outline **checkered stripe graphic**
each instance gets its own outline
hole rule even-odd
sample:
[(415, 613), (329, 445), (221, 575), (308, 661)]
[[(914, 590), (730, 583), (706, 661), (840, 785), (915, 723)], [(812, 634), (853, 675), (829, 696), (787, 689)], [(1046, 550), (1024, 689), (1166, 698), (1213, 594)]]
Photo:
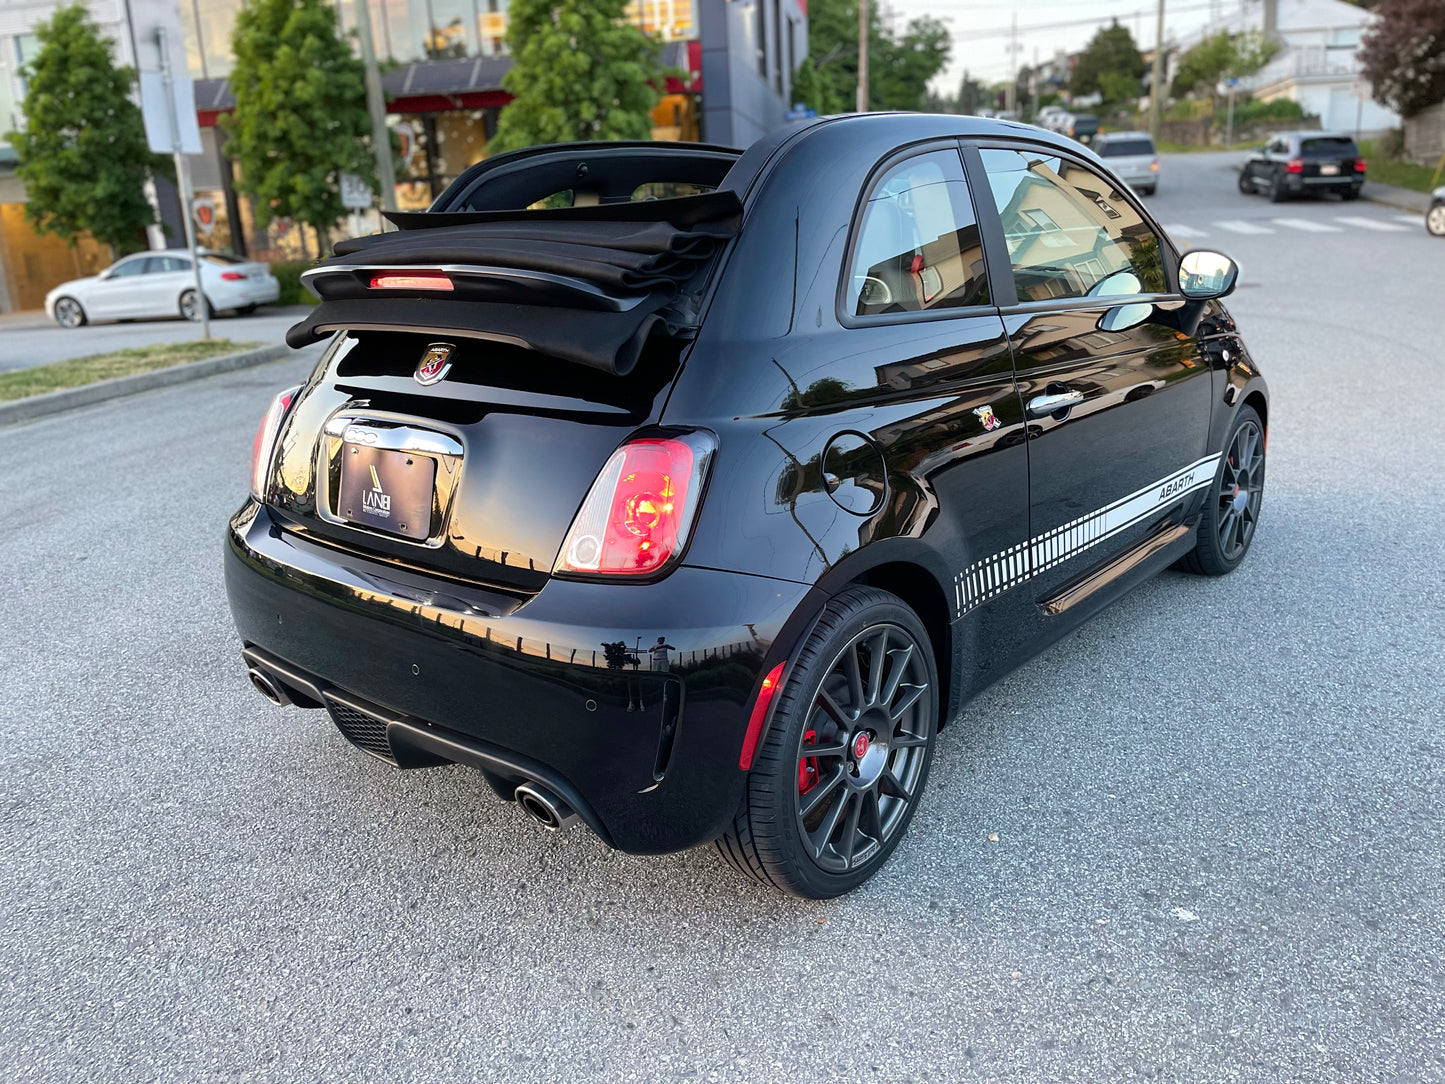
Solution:
[(1216, 454), (1204, 458), (1108, 506), (1072, 520), (1030, 540), (975, 562), (955, 575), (956, 614), (960, 616), (1004, 592), (1057, 565), (1076, 556), (1212, 482), (1220, 456)]

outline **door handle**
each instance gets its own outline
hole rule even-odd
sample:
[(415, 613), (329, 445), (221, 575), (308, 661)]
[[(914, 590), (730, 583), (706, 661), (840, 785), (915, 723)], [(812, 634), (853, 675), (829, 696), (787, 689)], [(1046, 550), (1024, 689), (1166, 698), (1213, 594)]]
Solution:
[(1084, 401), (1086, 395), (1081, 391), (1072, 389), (1060, 393), (1035, 396), (1027, 402), (1027, 411), (1031, 417), (1040, 418), (1071, 409)]

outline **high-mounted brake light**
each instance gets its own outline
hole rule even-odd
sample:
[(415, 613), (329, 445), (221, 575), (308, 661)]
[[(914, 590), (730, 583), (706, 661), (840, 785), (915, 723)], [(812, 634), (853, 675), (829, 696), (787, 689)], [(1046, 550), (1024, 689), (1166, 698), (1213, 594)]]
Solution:
[(282, 392), (275, 396), (263, 417), (254, 437), (251, 461), (250, 492), (258, 501), (263, 501), (271, 465), (273, 460), (276, 440), (281, 424), (301, 386), (297, 386)]
[(765, 677), (761, 685), (750, 716), (739, 758), (739, 767), (743, 770), (750, 770), (763, 725), (766, 720), (771, 702), (781, 681), (782, 671), (787, 663), (781, 661)]
[(640, 438), (621, 447), (608, 460), (589, 491), (564, 540), (553, 572), (564, 574), (636, 576), (656, 573), (680, 556), (698, 507), (704, 476), (715, 444), (711, 436), (703, 433), (691, 433), (681, 437)]
[(1303, 169), (1303, 160), (1300, 158), (1291, 158), (1286, 162), (1285, 171), (1291, 173), (1302, 173)]
[(448, 275), (440, 271), (434, 272), (390, 273), (379, 274), (372, 277), (369, 284), (372, 289), (393, 289), (437, 291), (450, 292), (454, 290), (454, 284)]
[(1356, 157), (1354, 164), (1354, 171), (1359, 172), (1366, 172), (1367, 166), (1367, 160), (1363, 157)]

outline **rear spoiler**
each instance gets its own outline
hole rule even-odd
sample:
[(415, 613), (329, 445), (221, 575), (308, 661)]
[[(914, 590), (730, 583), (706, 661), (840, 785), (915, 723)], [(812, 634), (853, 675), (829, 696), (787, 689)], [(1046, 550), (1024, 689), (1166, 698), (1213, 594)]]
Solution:
[(304, 273), (302, 279), (323, 301), (286, 335), (290, 346), (301, 347), (337, 330), (418, 331), (504, 341), (616, 375), (629, 373), (652, 334), (679, 336), (695, 327), (695, 315), (681, 292), (741, 226), (742, 206), (734, 192), (722, 191), (676, 199), (527, 212), (505, 211), (388, 215), (402, 231), (343, 241), (335, 247), (336, 255)]

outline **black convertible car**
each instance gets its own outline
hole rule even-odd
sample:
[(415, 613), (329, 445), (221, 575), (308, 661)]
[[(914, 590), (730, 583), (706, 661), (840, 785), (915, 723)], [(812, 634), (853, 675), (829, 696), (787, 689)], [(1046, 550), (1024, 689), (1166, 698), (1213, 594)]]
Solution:
[(465, 172), (428, 212), (392, 216), (399, 230), (344, 243), (306, 277), (323, 301), (288, 337), (294, 346), (330, 338), (307, 383), (277, 396), (256, 434), (250, 498), (229, 523), (225, 560), (229, 598), (252, 683), (273, 702), (323, 709), (359, 749), (401, 767), (465, 763), (548, 828), (581, 821), (611, 846), (634, 852), (668, 852), (712, 840), (736, 869), (790, 893), (829, 898), (862, 883), (897, 846), (924, 792), (938, 732), (963, 702), (1149, 576), (1174, 564), (1211, 576), (1230, 572), (1248, 551), (1261, 507), (1268, 412), (1266, 388), (1223, 305), (1238, 271), (1216, 252), (1179, 253), (1126, 186), (1079, 144), (1027, 126), (963, 117), (864, 114), (790, 126), (742, 152), (697, 144), (547, 146), (492, 158)]

